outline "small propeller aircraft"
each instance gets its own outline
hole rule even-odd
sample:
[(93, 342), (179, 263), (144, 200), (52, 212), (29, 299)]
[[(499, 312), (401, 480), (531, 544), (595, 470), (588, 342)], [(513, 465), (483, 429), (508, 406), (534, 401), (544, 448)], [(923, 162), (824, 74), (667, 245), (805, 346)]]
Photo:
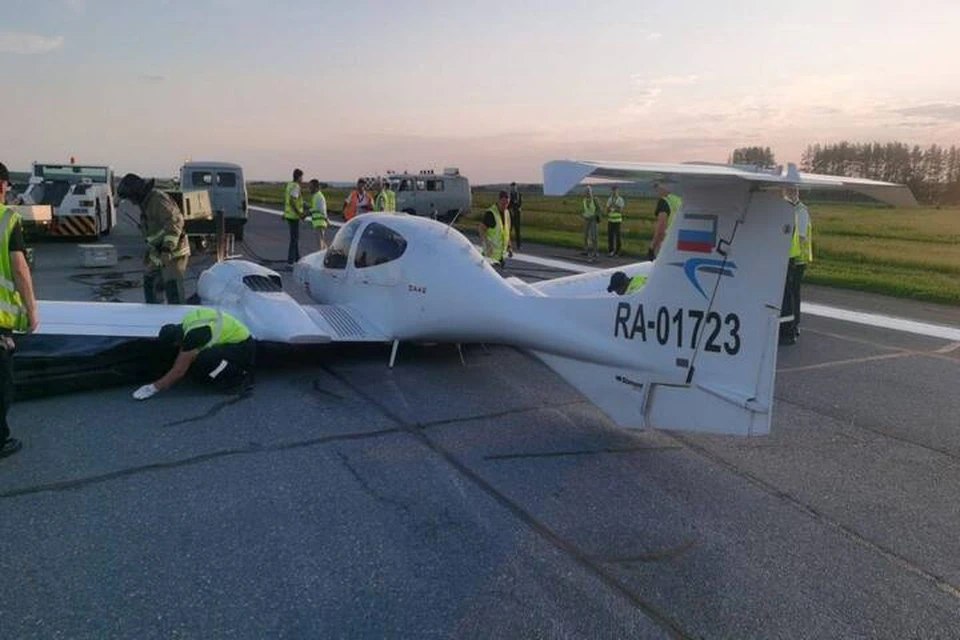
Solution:
[[(197, 284), (202, 305), (227, 311), (243, 321), (258, 341), (306, 344), (337, 342), (393, 342), (391, 365), (399, 342), (501, 343), (529, 350), (563, 377), (620, 426), (745, 435), (765, 435), (770, 429), (781, 300), (794, 219), (792, 206), (781, 197), (781, 187), (854, 190), (896, 205), (917, 205), (907, 187), (883, 182), (799, 173), (794, 166), (778, 172), (724, 165), (555, 161), (544, 165), (544, 190), (547, 195), (564, 195), (584, 180), (671, 181), (683, 199), (682, 209), (674, 214), (657, 260), (618, 268), (629, 274), (649, 277), (642, 290), (620, 297), (606, 292), (612, 269), (531, 284), (499, 275), (465, 236), (450, 226), (426, 218), (391, 214), (364, 214), (340, 228), (329, 249), (306, 256), (294, 266), (293, 277), (316, 304), (301, 304), (283, 290), (280, 274), (245, 260), (227, 260), (204, 271)], [(117, 303), (40, 302), (41, 334), (153, 337), (164, 323), (179, 322), (189, 307)]]

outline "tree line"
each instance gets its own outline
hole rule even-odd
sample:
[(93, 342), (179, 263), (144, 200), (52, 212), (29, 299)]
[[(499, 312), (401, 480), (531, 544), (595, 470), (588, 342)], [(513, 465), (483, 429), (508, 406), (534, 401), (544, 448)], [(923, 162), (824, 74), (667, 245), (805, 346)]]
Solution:
[[(815, 173), (880, 180), (908, 185), (919, 201), (929, 204), (960, 204), (960, 150), (955, 144), (948, 147), (935, 144), (925, 147), (897, 142), (869, 142), (865, 143), (842, 141), (837, 143), (808, 145), (801, 157), (801, 170)], [(770, 147), (743, 147), (734, 150), (729, 159), (733, 164), (750, 164), (766, 168), (776, 167), (775, 157)]]

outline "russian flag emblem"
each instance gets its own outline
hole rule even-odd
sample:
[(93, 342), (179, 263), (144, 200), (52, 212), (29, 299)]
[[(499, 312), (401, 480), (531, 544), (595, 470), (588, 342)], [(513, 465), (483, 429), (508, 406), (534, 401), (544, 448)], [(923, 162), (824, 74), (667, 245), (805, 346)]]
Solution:
[(678, 232), (677, 251), (704, 253), (712, 253), (716, 245), (718, 220), (718, 215), (686, 213), (683, 216), (682, 226)]

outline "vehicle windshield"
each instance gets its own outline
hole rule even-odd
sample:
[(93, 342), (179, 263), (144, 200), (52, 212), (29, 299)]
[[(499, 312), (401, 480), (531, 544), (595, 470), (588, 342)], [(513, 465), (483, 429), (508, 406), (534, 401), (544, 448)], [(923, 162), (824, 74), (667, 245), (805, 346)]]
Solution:
[(34, 175), (50, 181), (64, 181), (72, 184), (79, 183), (85, 178), (94, 183), (106, 184), (108, 180), (109, 169), (106, 167), (97, 167), (73, 165), (36, 165), (34, 169)]

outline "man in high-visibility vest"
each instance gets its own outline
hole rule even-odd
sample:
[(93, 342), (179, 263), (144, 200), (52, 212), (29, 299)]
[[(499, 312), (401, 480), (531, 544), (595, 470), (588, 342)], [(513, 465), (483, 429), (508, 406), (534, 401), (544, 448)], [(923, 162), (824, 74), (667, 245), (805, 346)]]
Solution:
[(580, 254), (587, 256), (589, 262), (594, 262), (598, 254), (598, 225), (601, 214), (601, 206), (594, 195), (590, 186), (586, 186), (582, 203), (581, 217), (584, 219), (584, 251)]
[(605, 212), (608, 220), (608, 252), (609, 257), (619, 256), (622, 246), (622, 234), (621, 230), (625, 205), (624, 199), (620, 196), (618, 187), (614, 186), (606, 204)]
[(0, 459), (14, 454), (22, 448), (22, 442), (12, 437), (7, 421), (7, 414), (13, 399), (14, 386), (13, 371), (13, 357), (15, 346), (12, 335), (14, 331), (31, 333), (37, 329), (39, 319), (37, 302), (34, 295), (32, 280), (26, 257), (20, 215), (3, 204), (10, 187), (9, 173), (5, 165), (0, 162), (0, 231), (4, 235), (0, 239)]
[(506, 256), (510, 253), (510, 229), (509, 194), (505, 191), (499, 191), (498, 201), (486, 210), (478, 227), (482, 248), (482, 254), (493, 262), (495, 266), (503, 268)]
[(362, 179), (358, 179), (356, 189), (351, 192), (344, 203), (343, 214), (345, 220), (349, 221), (357, 215), (368, 213), (374, 210), (374, 205), (373, 198), (366, 189), (366, 180)]
[(669, 229), (673, 224), (682, 205), (682, 199), (672, 191), (673, 185), (665, 181), (661, 181), (654, 184), (659, 197), (654, 213), (655, 221), (653, 238), (648, 252), (647, 259), (652, 260), (659, 254), (661, 246)]
[(615, 293), (620, 296), (634, 293), (642, 289), (647, 282), (647, 276), (638, 275), (631, 278), (621, 271), (617, 271), (612, 274), (607, 288), (607, 292)]
[(309, 213), (311, 224), (317, 234), (319, 241), (320, 250), (327, 249), (327, 244), (325, 236), (328, 225), (327, 209), (325, 198), (320, 189), (320, 182), (316, 179), (312, 179), (309, 183), (309, 190), (311, 197), (309, 208)]
[(292, 181), (286, 184), (284, 194), (284, 210), (283, 217), (286, 221), (289, 229), (289, 239), (287, 264), (292, 265), (300, 259), (299, 241), (300, 227), (300, 222), (304, 218), (303, 203), (301, 192), (301, 183), (303, 171), (298, 168), (293, 171)]
[(780, 325), (780, 344), (795, 344), (800, 332), (799, 328), (801, 313), (801, 284), (807, 264), (813, 261), (812, 240), (812, 225), (807, 207), (800, 201), (798, 188), (791, 186), (783, 190), (784, 198), (794, 206), (794, 227), (791, 243), (781, 316), (791, 318)]
[(172, 386), (189, 372), (194, 380), (209, 382), (219, 390), (227, 392), (244, 392), (252, 385), (252, 374), (255, 357), (255, 342), (248, 329), (231, 314), (211, 308), (201, 307), (187, 313), (180, 324), (166, 324), (159, 330), (159, 340), (166, 345), (178, 348), (179, 352), (170, 370), (159, 379), (136, 390), (132, 396), (138, 400), (144, 400)]
[(143, 281), (145, 301), (149, 304), (161, 304), (165, 299), (168, 304), (185, 304), (184, 280), (191, 252), (185, 228), (185, 218), (179, 207), (170, 196), (154, 187), (155, 180), (146, 180), (130, 172), (123, 177), (117, 187), (117, 198), (128, 200), (141, 210), (140, 222), (146, 245), (144, 260), (145, 271)]
[(380, 189), (375, 199), (375, 211), (382, 212), (395, 212), (396, 208), (395, 193), (391, 190), (389, 181), (386, 179), (380, 179)]

